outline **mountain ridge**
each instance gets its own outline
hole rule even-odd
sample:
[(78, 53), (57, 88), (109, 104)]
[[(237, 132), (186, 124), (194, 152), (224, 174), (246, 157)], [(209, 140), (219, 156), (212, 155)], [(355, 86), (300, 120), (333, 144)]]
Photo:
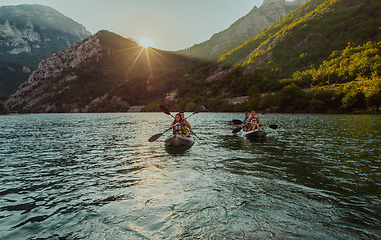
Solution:
[[(311, 0), (299, 8), (262, 31), (258, 36), (250, 38), (239, 46), (220, 56), (218, 61), (198, 59), (182, 55), (177, 52), (167, 52), (150, 48), (144, 49), (135, 42), (103, 30), (95, 35), (102, 43), (110, 47), (102, 50), (102, 57), (92, 56), (73, 68), (69, 67), (62, 71), (60, 62), (69, 60), (74, 47), (64, 56), (60, 53), (47, 60), (48, 78), (41, 77), (33, 79), (18, 90), (18, 94), (7, 103), (13, 111), (32, 112), (87, 112), (126, 111), (130, 105), (146, 105), (146, 110), (159, 110), (157, 106), (164, 103), (171, 110), (189, 110), (198, 105), (205, 105), (209, 111), (239, 111), (270, 108), (275, 112), (381, 112), (381, 65), (377, 64), (381, 55), (380, 35), (381, 23), (381, 3), (374, 0), (351, 1), (343, 0)], [(229, 104), (229, 99), (240, 96), (248, 96), (247, 101), (237, 104)], [(26, 102), (17, 103), (17, 99), (29, 98)], [(29, 84), (33, 84), (36, 80), (42, 83), (27, 88)], [(55, 71), (59, 72), (57, 76), (52, 75)]]
[(248, 13), (230, 25), (227, 29), (215, 34), (208, 40), (202, 43), (193, 46), (180, 52), (189, 56), (218, 59), (219, 55), (238, 46), (248, 39), (257, 36), (259, 32), (271, 26), (271, 24), (277, 21), (293, 11), (302, 4), (308, 1), (306, 0), (295, 0), (290, 2), (283, 0), (264, 0), (262, 5), (259, 8), (256, 6)]
[(0, 74), (6, 77), (0, 78), (0, 85), (4, 86), (0, 91), (0, 95), (9, 95), (17, 89), (15, 87), (26, 81), (28, 76), (22, 73), (22, 69), (16, 66), (23, 65), (31, 69), (31, 71), (35, 70), (39, 62), (54, 53), (69, 47), (77, 41), (89, 37), (91, 34), (85, 27), (50, 7), (36, 4), (32, 5), (23, 4), (18, 6), (10, 5), (0, 7), (0, 61), (4, 62), (8, 62), (7, 65), (13, 65), (10, 67), (19, 73), (16, 75), (7, 68), (0, 69)]
[(166, 92), (174, 82), (178, 81), (178, 75), (184, 76), (180, 67), (192, 65), (196, 61), (174, 53), (150, 48), (145, 49), (132, 39), (127, 39), (108, 31), (101, 31), (96, 34), (84, 40), (77, 42), (69, 48), (56, 53), (40, 62), (38, 69), (33, 72), (26, 82), (22, 83), (15, 93), (10, 96), (5, 102), (6, 107), (12, 111), (31, 112), (90, 112), (97, 111), (101, 108), (107, 111), (127, 111), (130, 105), (136, 105), (140, 103), (148, 103)]
[[(201, 92), (192, 89), (193, 82), (198, 80), (186, 81), (186, 92), (183, 82), (179, 87), (179, 95), (184, 98), (178, 100), (192, 99), (200, 94), (207, 96), (202, 100), (210, 106), (220, 105), (209, 110), (223, 109), (227, 111), (234, 109), (261, 109), (271, 106), (274, 111), (293, 112), (297, 111), (312, 112), (350, 112), (354, 111), (365, 112), (381, 112), (381, 102), (376, 96), (381, 94), (379, 81), (381, 74), (380, 65), (374, 64), (379, 58), (379, 49), (381, 25), (381, 6), (380, 2), (373, 0), (352, 1), (338, 0), (311, 0), (299, 8), (260, 33), (257, 37), (251, 38), (236, 48), (227, 53), (220, 55), (219, 61), (207, 71), (203, 71), (205, 78), (202, 82), (203, 87)], [(237, 106), (228, 104), (228, 99), (248, 95), (250, 100)], [(341, 54), (346, 56), (341, 59), (342, 63), (334, 67), (327, 64), (330, 60)], [(362, 51), (356, 61), (352, 61), (350, 53), (358, 51)]]

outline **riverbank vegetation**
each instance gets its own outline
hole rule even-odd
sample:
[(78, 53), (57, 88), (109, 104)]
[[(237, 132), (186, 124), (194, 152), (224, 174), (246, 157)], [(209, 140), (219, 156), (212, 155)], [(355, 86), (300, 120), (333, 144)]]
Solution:
[(2, 102), (0, 102), (0, 115), (3, 115), (11, 113), (6, 109), (6, 108)]

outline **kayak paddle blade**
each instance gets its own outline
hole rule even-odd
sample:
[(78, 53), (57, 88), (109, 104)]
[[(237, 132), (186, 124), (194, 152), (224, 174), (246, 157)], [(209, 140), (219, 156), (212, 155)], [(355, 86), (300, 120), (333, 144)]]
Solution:
[(171, 115), (170, 111), (162, 105), (160, 105), (160, 110), (164, 113), (168, 115)]
[(273, 129), (277, 129), (278, 125), (269, 125), (268, 127)]
[(202, 112), (206, 110), (206, 108), (202, 105), (203, 106), (199, 106), (194, 112), (194, 114), (196, 114), (200, 112)]
[(150, 142), (154, 142), (155, 141), (163, 135), (163, 133), (161, 133), (153, 135), (151, 138), (150, 137), (148, 141)]
[(231, 132), (233, 133), (237, 133), (241, 131), (243, 129), (240, 127), (235, 129)]
[(270, 110), (271, 109), (267, 108), (260, 114), (265, 114), (270, 112)]
[(198, 136), (194, 133), (191, 133), (199, 139), (200, 140), (204, 140)]
[(234, 123), (232, 124), (238, 125), (244, 123), (240, 120), (235, 119), (231, 121)]

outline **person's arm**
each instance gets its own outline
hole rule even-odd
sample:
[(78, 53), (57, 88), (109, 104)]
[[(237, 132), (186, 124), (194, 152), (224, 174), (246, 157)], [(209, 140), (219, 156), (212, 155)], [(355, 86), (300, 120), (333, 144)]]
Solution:
[(241, 126), (245, 126), (245, 123), (246, 119), (243, 119), (242, 122)]
[(185, 121), (185, 125), (188, 127), (190, 132), (193, 133), (193, 131), (188, 121), (186, 119)]
[(263, 124), (260, 124), (259, 121), (259, 115), (257, 118), (257, 123), (259, 127), (263, 126)]

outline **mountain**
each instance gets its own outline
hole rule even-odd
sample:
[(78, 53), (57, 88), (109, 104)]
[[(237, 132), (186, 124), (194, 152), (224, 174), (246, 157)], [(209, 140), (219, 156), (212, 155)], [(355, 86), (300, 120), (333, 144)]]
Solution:
[[(13, 111), (28, 112), (91, 112), (124, 111), (133, 105), (147, 105), (146, 109), (153, 110), (160, 104), (164, 104), (172, 110), (189, 110), (199, 105), (204, 105), (210, 111), (242, 111), (254, 109), (259, 111), (268, 107), (274, 112), (282, 112), (377, 113), (381, 112), (381, 17), (381, 2), (376, 0), (310, 0), (291, 13), (233, 49), (219, 56), (218, 60), (202, 60), (175, 52), (168, 52), (150, 48), (144, 49), (131, 39), (126, 39), (106, 31), (99, 32), (95, 35), (76, 43), (68, 49), (58, 52), (43, 60), (29, 78), (6, 102), (6, 106)], [(248, 100), (237, 104), (232, 104), (230, 99), (240, 97)]]
[(26, 63), (10, 61), (0, 61), (0, 76), (1, 74), (0, 83), (0, 101), (5, 101), (8, 95), (15, 92), (15, 91), (18, 87), (23, 81), (27, 80), (32, 71), (35, 67), (33, 65)]
[(218, 58), (220, 54), (225, 53), (238, 46), (250, 38), (255, 37), (263, 30), (271, 26), (275, 22), (281, 20), (283, 17), (292, 12), (308, 0), (296, 0), (292, 1), (278, 0), (264, 0), (262, 5), (259, 8), (255, 6), (249, 13), (234, 23), (227, 29), (215, 34), (208, 40), (200, 44), (197, 44), (188, 49), (181, 51), (184, 54), (191, 56), (202, 58)]
[[(0, 61), (2, 62), (0, 66), (0, 75), (5, 77), (0, 78), (0, 95), (9, 95), (15, 91), (18, 85), (26, 80), (25, 69), (28, 68), (32, 71), (37, 68), (38, 63), (52, 54), (67, 48), (79, 40), (83, 40), (91, 35), (83, 26), (50, 7), (38, 5), (20, 5), (16, 6), (0, 6)], [(26, 67), (19, 67), (20, 64)]]
[(166, 95), (166, 92), (179, 83), (186, 73), (182, 68), (197, 63), (197, 61), (174, 53), (151, 48), (145, 49), (132, 39), (127, 39), (107, 31), (100, 31), (95, 35), (78, 42), (66, 49), (58, 52), (40, 62), (37, 69), (30, 76), (27, 81), (20, 85), (17, 91), (9, 97), (5, 103), (8, 109), (15, 111), (28, 112), (87, 112), (110, 111), (127, 111), (130, 105), (146, 104)]
[[(381, 67), (379, 63), (381, 54), (381, 2), (374, 0), (358, 0), (354, 1), (340, 0), (310, 0), (295, 11), (289, 14), (262, 31), (255, 37), (249, 39), (227, 53), (220, 55), (217, 63), (207, 69), (201, 69), (198, 73), (202, 78), (189, 78), (178, 86), (178, 101), (182, 102), (188, 99), (197, 99), (205, 104), (210, 111), (242, 111), (246, 109), (259, 109), (271, 106), (272, 111), (287, 112), (381, 112)], [(232, 105), (228, 103), (229, 99), (242, 96), (249, 96), (249, 101), (238, 105)]]

